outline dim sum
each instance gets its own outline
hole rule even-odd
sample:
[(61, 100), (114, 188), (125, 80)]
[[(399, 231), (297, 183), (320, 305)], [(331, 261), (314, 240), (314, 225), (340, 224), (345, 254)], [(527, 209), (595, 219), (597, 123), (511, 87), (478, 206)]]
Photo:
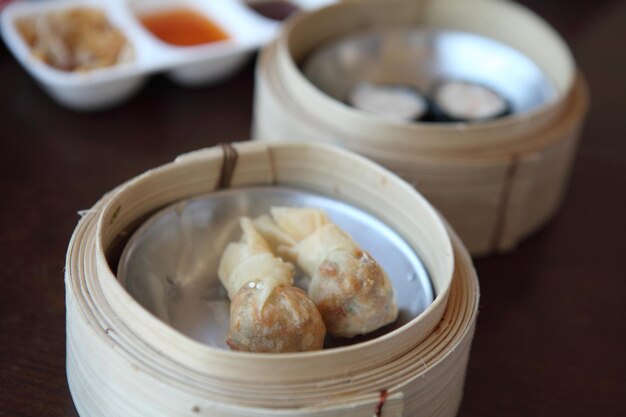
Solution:
[(323, 317), (328, 333), (338, 337), (350, 337), (368, 333), (394, 321), (397, 317), (398, 311), (390, 281), (383, 269), (374, 258), (355, 243), (350, 236), (329, 220), (322, 210), (307, 208), (273, 207), (271, 211), (271, 217), (266, 215), (256, 219), (255, 223), (259, 231), (281, 256), (297, 264), (310, 278), (308, 293), (309, 297), (315, 304)]
[(293, 286), (293, 266), (274, 256), (265, 240), (257, 231), (252, 221), (248, 218), (241, 218), (240, 223), (243, 233), (241, 241), (230, 243), (225, 249), (218, 268), (219, 279), (227, 290), (231, 301), (229, 330), (227, 344), (234, 350), (257, 352), (293, 352), (318, 350), (322, 348), (326, 331), (321, 315), (313, 303), (302, 290)]

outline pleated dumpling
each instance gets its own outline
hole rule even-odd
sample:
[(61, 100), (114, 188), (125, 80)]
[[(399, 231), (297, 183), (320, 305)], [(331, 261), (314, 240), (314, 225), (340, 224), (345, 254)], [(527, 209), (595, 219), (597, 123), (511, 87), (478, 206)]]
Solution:
[(226, 248), (221, 259), (218, 271), (219, 278), (227, 290), (231, 301), (229, 331), (227, 343), (233, 350), (256, 352), (295, 352), (322, 349), (326, 331), (322, 318), (316, 307), (303, 291), (293, 286), (293, 266), (272, 254), (270, 248), (249, 218), (241, 218), (240, 223), (243, 233), (241, 241), (230, 243)]
[(255, 223), (259, 231), (270, 243), (279, 254), (297, 264), (310, 278), (308, 294), (322, 315), (328, 332), (336, 337), (350, 337), (371, 332), (396, 320), (398, 312), (390, 280), (378, 262), (369, 254), (358, 246), (349, 235), (329, 220), (323, 210), (308, 208), (272, 207), (271, 216), (262, 216), (256, 219)]

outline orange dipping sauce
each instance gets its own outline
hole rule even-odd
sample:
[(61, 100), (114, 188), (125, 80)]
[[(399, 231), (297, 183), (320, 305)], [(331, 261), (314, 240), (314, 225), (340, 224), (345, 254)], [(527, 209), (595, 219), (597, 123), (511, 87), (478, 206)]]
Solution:
[(189, 9), (179, 8), (181, 9), (171, 9), (161, 12), (141, 16), (140, 21), (150, 32), (163, 41), (170, 44), (178, 46), (188, 46), (199, 45), (228, 39), (229, 35), (216, 24), (197, 12)]

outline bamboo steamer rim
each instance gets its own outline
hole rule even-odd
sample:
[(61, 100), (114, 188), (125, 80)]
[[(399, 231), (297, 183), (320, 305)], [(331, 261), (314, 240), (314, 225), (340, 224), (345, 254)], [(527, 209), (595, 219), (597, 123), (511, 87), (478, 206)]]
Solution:
[[(143, 416), (148, 410), (151, 415), (164, 416), (180, 413), (181, 405), (212, 401), (212, 416), (267, 416), (271, 415), (296, 416), (326, 416), (365, 415), (357, 410), (364, 404), (377, 404), (382, 389), (389, 394), (382, 416), (400, 416), (404, 404), (404, 415), (425, 415), (452, 416), (456, 414), (461, 396), (465, 369), (478, 309), (478, 282), (469, 256), (456, 236), (452, 233), (451, 237), (455, 253), (455, 275), (449, 303), (439, 325), (424, 342), (390, 366), (379, 369), (370, 369), (331, 381), (315, 381), (308, 384), (240, 385), (224, 380), (197, 381), (191, 370), (181, 368), (179, 377), (164, 371), (161, 364), (153, 362), (158, 355), (146, 356), (130, 351), (135, 345), (123, 346), (116, 333), (94, 316), (104, 312), (98, 310), (93, 297), (97, 295), (80, 286), (86, 277), (80, 254), (95, 253), (95, 229), (103, 205), (112, 195), (108, 195), (80, 221), (70, 243), (66, 273), (68, 296), (68, 379), (73, 398), (81, 416), (107, 416), (120, 413), (120, 396), (131, 402), (124, 407), (135, 407), (134, 413), (125, 408), (122, 414), (130, 416)], [(131, 379), (139, 376), (153, 378), (148, 389), (141, 390), (142, 384)], [(107, 370), (114, 376), (122, 375), (118, 382), (107, 377)], [(120, 356), (125, 367), (118, 369)], [(347, 415), (346, 409), (358, 412)], [(84, 323), (97, 324), (85, 328)], [(250, 391), (241, 393), (243, 387)]]
[(430, 152), (392, 147), (382, 143), (369, 146), (354, 133), (344, 137), (323, 119), (314, 117), (298, 103), (294, 94), (286, 90), (276, 70), (276, 45), (272, 44), (261, 52), (256, 69), (253, 139), (260, 141), (279, 142), (296, 137), (305, 142), (337, 144), (368, 157), (392, 170), (411, 183), (438, 207), (458, 231), (471, 252), (476, 255), (510, 251), (524, 238), (536, 231), (555, 215), (564, 195), (584, 119), (589, 106), (589, 92), (583, 75), (578, 73), (575, 85), (566, 101), (563, 114), (542, 130), (529, 135), (515, 146), (487, 149), (461, 149), (457, 152)]
[(355, 416), (364, 415), (378, 403), (383, 390), (389, 394), (382, 416), (452, 416), (456, 414), (462, 393), (463, 380), (478, 308), (478, 281), (469, 256), (456, 236), (450, 230), (455, 256), (454, 276), (448, 304), (439, 324), (425, 339), (406, 354), (379, 368), (370, 368), (334, 379), (295, 383), (288, 381), (258, 384), (224, 378), (199, 378), (201, 370), (187, 369), (184, 365), (171, 360), (154, 346), (152, 351), (142, 351), (135, 340), (123, 338), (123, 324), (130, 318), (106, 316), (112, 314), (102, 302), (107, 302), (97, 285), (100, 280), (97, 267), (93, 261), (97, 250), (97, 228), (103, 209), (117, 191), (106, 196), (82, 218), (73, 235), (68, 250), (66, 273), (68, 316), (68, 379), (73, 398), (81, 416), (101, 417), (121, 414), (133, 417), (148, 414), (158, 416), (179, 415), (182, 407), (211, 402), (211, 415), (220, 416)]
[[(320, 132), (314, 136), (317, 142), (341, 145), (393, 169), (404, 164), (425, 163), (437, 165), (446, 164), (467, 164), (476, 165), (498, 163), (504, 159), (509, 161), (512, 155), (521, 155), (535, 153), (553, 145), (567, 137), (566, 132), (578, 129), (589, 107), (589, 90), (582, 72), (577, 72), (573, 87), (564, 100), (562, 112), (539, 132), (529, 132), (523, 141), (518, 141), (507, 146), (469, 147), (450, 148), (443, 152), (426, 152), (421, 149), (417, 150), (418, 142), (390, 145), (374, 138), (370, 141), (364, 140), (364, 135), (357, 136), (352, 132), (340, 132), (335, 125), (306, 111), (297, 100), (297, 95), (288, 93), (281, 81), (275, 64), (277, 44), (271, 44), (261, 52), (256, 71), (257, 95), (261, 94), (259, 88), (265, 88), (264, 94), (268, 94), (281, 103), (282, 111), (287, 112), (295, 118)], [(448, 137), (440, 137), (440, 141), (445, 142)], [(385, 135), (385, 141), (390, 141), (390, 137)]]
[(569, 133), (578, 129), (582, 123), (584, 114), (589, 110), (589, 98), (588, 86), (582, 73), (578, 73), (574, 86), (565, 104), (564, 111), (553, 123), (537, 134), (529, 136), (526, 141), (515, 144), (504, 154), (498, 149), (490, 149), (478, 154), (471, 152), (462, 152), (456, 155), (440, 156), (427, 156), (412, 153), (407, 149), (400, 150), (388, 148), (363, 146), (359, 148), (359, 153), (391, 169), (395, 172), (410, 170), (417, 161), (422, 163), (459, 165), (459, 164), (476, 166), (487, 165), (500, 162), (504, 159), (509, 161), (513, 158), (521, 158), (541, 152), (557, 144), (567, 138)]
[[(406, 195), (413, 208), (418, 209), (434, 226), (429, 231), (443, 260), (443, 278), (438, 282), (433, 282), (437, 293), (435, 300), (426, 311), (402, 327), (376, 339), (350, 346), (315, 352), (292, 354), (255, 354), (229, 351), (209, 347), (184, 336), (152, 316), (132, 298), (118, 282), (107, 261), (106, 254), (114, 238), (131, 222), (153, 210), (188, 196), (210, 192), (217, 180), (222, 157), (219, 149), (210, 149), (179, 158), (176, 162), (151, 171), (121, 186), (102, 209), (97, 228), (97, 269), (103, 292), (113, 313), (121, 317), (137, 317), (137, 323), (125, 323), (129, 330), (138, 334), (142, 338), (160, 345), (161, 354), (169, 356), (190, 369), (202, 369), (204, 373), (222, 377), (238, 367), (236, 379), (257, 381), (260, 374), (266, 380), (330, 378), (339, 376), (353, 369), (367, 368), (385, 363), (404, 354), (428, 335), (443, 313), (449, 295), (453, 258), (450, 242), (436, 212), (408, 184), (366, 159), (334, 147), (306, 144), (272, 144), (244, 143), (236, 145), (241, 162), (233, 177), (234, 185), (241, 185), (247, 181), (246, 175), (253, 177), (252, 183), (259, 183), (258, 178), (264, 178), (264, 184), (284, 181), (276, 152), (287, 151), (290, 155), (301, 154), (314, 158), (318, 154), (333, 165), (337, 157), (341, 158), (341, 165), (348, 166), (383, 177), (388, 184)], [(243, 173), (247, 161), (252, 163), (261, 156), (268, 159), (265, 167), (253, 166)], [(303, 170), (302, 161), (293, 162), (283, 158), (287, 169)], [(434, 280), (437, 273), (422, 252), (422, 258)], [(147, 190), (152, 192), (154, 201), (141, 201), (141, 194)], [(157, 186), (160, 180), (172, 179), (165, 188)], [(293, 368), (307, 370), (304, 374), (294, 375)], [(273, 169), (274, 173), (261, 173), (264, 169)], [(388, 353), (384, 356), (376, 354), (381, 350)], [(149, 210), (140, 204), (150, 204)], [(111, 227), (112, 222), (123, 226)], [(338, 359), (344, 366), (336, 366)], [(390, 224), (398, 230), (398, 225)], [(190, 183), (184, 184), (189, 177)], [(126, 206), (120, 211), (121, 204)]]
[[(385, 147), (406, 146), (422, 152), (440, 152), (489, 149), (504, 149), (522, 142), (533, 133), (548, 125), (561, 114), (567, 98), (572, 90), (576, 73), (574, 61), (567, 45), (557, 32), (535, 13), (520, 5), (512, 2), (496, 2), (489, 0), (389, 0), (385, 2), (369, 1), (338, 3), (313, 12), (302, 13), (289, 20), (276, 41), (275, 67), (289, 92), (301, 105), (338, 129), (348, 132), (356, 126), (362, 126), (363, 135), (358, 138), (362, 141), (381, 144), (381, 137), (385, 137)], [(450, 28), (478, 33), (516, 47), (536, 62), (550, 76), (558, 91), (558, 98), (536, 108), (514, 115), (479, 124), (465, 125), (444, 125), (392, 122), (379, 118), (375, 118), (352, 108), (328, 96), (316, 88), (299, 70), (297, 62), (312, 49), (324, 41), (377, 22), (388, 20), (410, 22), (417, 18), (421, 13), (436, 20), (451, 20), (446, 26)], [(502, 21), (506, 21), (506, 27), (495, 25), (492, 16), (499, 16)], [(519, 35), (513, 34), (510, 28), (520, 26), (527, 28)], [(527, 38), (530, 32), (534, 36), (532, 44)], [(534, 48), (539, 37), (542, 48)], [(551, 68), (543, 60), (550, 60)]]

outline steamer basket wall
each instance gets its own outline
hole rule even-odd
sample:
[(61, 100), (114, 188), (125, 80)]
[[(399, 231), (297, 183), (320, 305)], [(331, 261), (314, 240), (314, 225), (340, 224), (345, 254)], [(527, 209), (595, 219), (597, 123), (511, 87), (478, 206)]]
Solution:
[[(66, 275), (68, 358), (67, 367), (70, 390), (81, 417), (140, 416), (351, 416), (373, 415), (383, 400), (382, 416), (454, 416), (458, 410), (476, 317), (478, 298), (477, 279), (466, 250), (423, 198), (404, 181), (368, 160), (333, 147), (298, 144), (262, 144), (251, 142), (236, 145), (236, 166), (219, 147), (180, 156), (176, 161), (143, 174), (104, 196), (79, 222), (68, 248)], [(296, 354), (250, 354), (213, 348), (186, 337), (153, 316), (127, 293), (113, 273), (116, 247), (151, 213), (176, 201), (211, 192), (224, 184), (224, 166), (234, 167), (230, 184), (233, 188), (256, 185), (287, 185), (330, 195), (370, 211), (402, 234), (409, 245), (417, 252), (428, 269), (437, 297), (426, 311), (402, 327), (376, 339), (343, 348)]]
[[(387, 167), (414, 185), (437, 207), (456, 230), (472, 254), (478, 255), (511, 250), (524, 238), (545, 224), (558, 210), (566, 188), (588, 100), (584, 79), (576, 70), (572, 57), (565, 43), (550, 26), (533, 13), (514, 3), (483, 0), (440, 0), (436, 2), (413, 0), (393, 0), (389, 2), (347, 2), (297, 17), (288, 23), (276, 41), (264, 49), (257, 64), (255, 92), (253, 136), (257, 140), (275, 142), (296, 140), (337, 144), (359, 153)], [(496, 120), (473, 124), (398, 123), (375, 117), (349, 107), (321, 91), (300, 70), (307, 57), (331, 41), (361, 30), (401, 25), (417, 25), (463, 31), (484, 36), (515, 48), (535, 62), (554, 86), (556, 94), (542, 105)]]

